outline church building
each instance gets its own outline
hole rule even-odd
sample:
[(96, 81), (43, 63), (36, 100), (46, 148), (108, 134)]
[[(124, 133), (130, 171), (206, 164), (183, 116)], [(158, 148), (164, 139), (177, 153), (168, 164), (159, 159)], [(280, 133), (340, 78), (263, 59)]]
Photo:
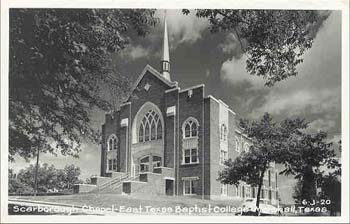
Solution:
[[(224, 169), (224, 161), (230, 158), (235, 159), (243, 150), (248, 150), (252, 143), (241, 131), (237, 124), (235, 112), (223, 101), (210, 95), (206, 96), (204, 83), (185, 89), (181, 89), (177, 82), (171, 79), (171, 75), (167, 28), (166, 18), (164, 24), (164, 40), (160, 72), (147, 64), (134, 84), (130, 97), (121, 105), (119, 110), (105, 115), (105, 122), (102, 126), (102, 135), (100, 176), (92, 178), (92, 183), (96, 186), (88, 191), (112, 192), (126, 194), (147, 194), (196, 197), (204, 199), (222, 200), (229, 199), (243, 200), (241, 199), (256, 197), (257, 189), (245, 184), (239, 186), (225, 185), (217, 181), (219, 171)], [(274, 205), (278, 204), (277, 172), (273, 166), (267, 171), (261, 195), (263, 199)], [(79, 191), (84, 192), (82, 186)]]

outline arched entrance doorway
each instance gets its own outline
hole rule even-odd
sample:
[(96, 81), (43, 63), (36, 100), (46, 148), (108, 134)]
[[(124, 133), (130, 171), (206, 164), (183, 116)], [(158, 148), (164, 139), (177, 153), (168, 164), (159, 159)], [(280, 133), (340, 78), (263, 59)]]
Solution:
[(150, 102), (146, 102), (139, 110), (136, 115), (133, 121), (132, 128), (132, 134), (131, 157), (131, 175), (136, 177), (139, 173), (146, 172), (153, 172), (154, 168), (164, 166), (164, 120), (161, 112), (159, 108), (154, 104)]

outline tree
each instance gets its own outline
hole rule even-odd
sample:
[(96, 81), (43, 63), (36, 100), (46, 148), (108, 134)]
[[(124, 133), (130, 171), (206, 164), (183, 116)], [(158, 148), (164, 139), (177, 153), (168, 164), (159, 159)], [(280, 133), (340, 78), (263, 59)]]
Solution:
[(330, 173), (323, 176), (320, 182), (320, 185), (321, 191), (319, 195), (319, 198), (323, 200), (329, 200), (329, 203), (325, 203), (332, 216), (336, 215), (336, 213), (341, 211), (341, 185), (340, 176), (334, 173)]
[[(327, 206), (331, 216), (337, 215), (337, 212), (341, 212), (341, 164), (338, 158), (334, 157), (335, 158), (331, 158), (326, 162), (327, 168), (327, 170), (322, 172), (322, 176), (318, 183), (319, 188), (320, 186), (321, 191), (318, 196), (318, 198), (323, 199), (323, 200), (328, 199), (330, 203), (326, 203)], [(341, 151), (341, 139), (338, 143), (339, 147), (338, 149), (340, 153)]]
[(296, 134), (290, 136), (288, 140), (289, 144), (284, 147), (284, 155), (280, 162), (285, 165), (285, 169), (281, 171), (281, 174), (290, 175), (294, 175), (294, 178), (298, 179), (300, 183), (300, 191), (297, 195), (297, 201), (304, 200), (310, 201), (316, 199), (317, 195), (316, 191), (319, 180), (321, 180), (323, 173), (320, 169), (322, 166), (326, 166), (334, 161), (335, 151), (331, 148), (332, 144), (326, 141), (328, 133), (321, 131), (320, 132), (313, 134), (303, 132), (299, 132)]
[(225, 162), (226, 167), (223, 171), (219, 173), (219, 179), (222, 183), (238, 185), (241, 180), (254, 187), (258, 186), (258, 190), (256, 198), (256, 205), (259, 209), (260, 195), (265, 173), (269, 168), (272, 162), (280, 162), (283, 154), (281, 151), (282, 146), (288, 138), (291, 135), (301, 129), (305, 128), (306, 124), (303, 120), (297, 119), (292, 120), (288, 119), (278, 124), (273, 121), (271, 116), (266, 112), (260, 121), (256, 121), (240, 120), (240, 125), (243, 130), (243, 133), (252, 140), (253, 144), (247, 152), (243, 152), (234, 160), (230, 159)]
[[(243, 10), (221, 9), (196, 9), (196, 16), (208, 19), (211, 32), (232, 32), (240, 45), (241, 54), (245, 54), (247, 58), (246, 63), (246, 69), (252, 75), (264, 77), (266, 86), (272, 86), (276, 83), (289, 77), (297, 75), (297, 65), (303, 62), (303, 54), (311, 47), (318, 30), (323, 23), (328, 17), (330, 13), (326, 11), (304, 10)], [(185, 9), (182, 13), (187, 14), (191, 12)]]
[(8, 169), (8, 192), (11, 193), (18, 194), (29, 193), (33, 192), (33, 188), (32, 187), (25, 184), (19, 181), (18, 180), (16, 175), (12, 169)]
[[(53, 164), (50, 166), (46, 163), (45, 163), (38, 167), (38, 192), (46, 192), (54, 190), (63, 191), (67, 191), (72, 189), (74, 184), (78, 184), (83, 182), (79, 178), (80, 172), (80, 168), (73, 165), (68, 165), (61, 169), (56, 169)], [(27, 190), (21, 192), (21, 188), (17, 187), (20, 189), (13, 191), (19, 193), (24, 193), (33, 192), (34, 188), (34, 182), (35, 182), (34, 178), (35, 166), (31, 165), (24, 169), (20, 170), (17, 176), (16, 183), (14, 183), (13, 187), (20, 186), (26, 186), (22, 188)], [(8, 191), (10, 192), (14, 190)]]
[(79, 167), (75, 167), (72, 163), (72, 165), (68, 165), (63, 168), (65, 169), (59, 170), (58, 171), (58, 183), (60, 183), (60, 189), (73, 189), (73, 185), (75, 184), (82, 183), (82, 181), (78, 179), (81, 172)]
[(91, 127), (89, 112), (94, 109), (107, 111), (111, 110), (111, 103), (103, 98), (101, 93), (118, 92), (114, 97), (123, 95), (128, 86), (128, 81), (120, 75), (116, 75), (116, 70), (111, 64), (111, 55), (126, 47), (133, 35), (145, 36), (158, 21), (154, 16), (155, 10), (143, 9), (10, 9), (9, 82), (9, 160), (13, 162), (15, 154), (27, 159), (35, 157), (37, 148), (42, 152), (58, 153), (77, 157), (80, 150), (82, 139), (88, 139), (95, 142), (99, 140), (99, 133)]

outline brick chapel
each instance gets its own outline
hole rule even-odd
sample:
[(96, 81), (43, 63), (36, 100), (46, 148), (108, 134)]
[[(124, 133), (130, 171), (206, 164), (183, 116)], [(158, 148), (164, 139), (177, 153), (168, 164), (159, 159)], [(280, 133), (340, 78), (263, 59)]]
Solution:
[[(217, 181), (219, 171), (224, 168), (224, 161), (229, 158), (233, 159), (239, 155), (242, 151), (247, 150), (252, 143), (241, 131), (236, 122), (236, 114), (225, 102), (210, 95), (205, 96), (205, 86), (201, 84), (185, 89), (181, 89), (177, 82), (171, 79), (167, 24), (166, 17), (164, 23), (164, 31), (163, 48), (160, 72), (147, 64), (134, 84), (131, 94), (128, 100), (121, 105), (119, 110), (105, 115), (105, 122), (102, 126), (101, 165), (100, 176), (92, 179), (92, 184), (97, 186), (89, 191), (105, 191), (128, 194), (147, 194), (198, 197), (204, 199), (213, 199), (217, 200), (234, 199), (240, 200), (255, 197), (257, 193), (257, 188), (244, 184), (237, 186), (225, 185)], [(261, 195), (262, 199), (267, 200), (275, 206), (278, 202), (277, 173), (274, 166), (267, 171)]]

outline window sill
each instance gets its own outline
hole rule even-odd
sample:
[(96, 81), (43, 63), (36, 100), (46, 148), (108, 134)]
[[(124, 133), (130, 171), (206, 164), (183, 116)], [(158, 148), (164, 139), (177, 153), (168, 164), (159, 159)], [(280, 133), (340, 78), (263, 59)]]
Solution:
[(197, 194), (184, 194), (184, 196), (197, 196)]
[(197, 136), (193, 136), (191, 137), (183, 137), (183, 140), (196, 139), (200, 138)]
[(201, 163), (198, 162), (194, 162), (196, 163), (182, 163), (180, 164), (184, 166), (189, 165), (196, 165)]

